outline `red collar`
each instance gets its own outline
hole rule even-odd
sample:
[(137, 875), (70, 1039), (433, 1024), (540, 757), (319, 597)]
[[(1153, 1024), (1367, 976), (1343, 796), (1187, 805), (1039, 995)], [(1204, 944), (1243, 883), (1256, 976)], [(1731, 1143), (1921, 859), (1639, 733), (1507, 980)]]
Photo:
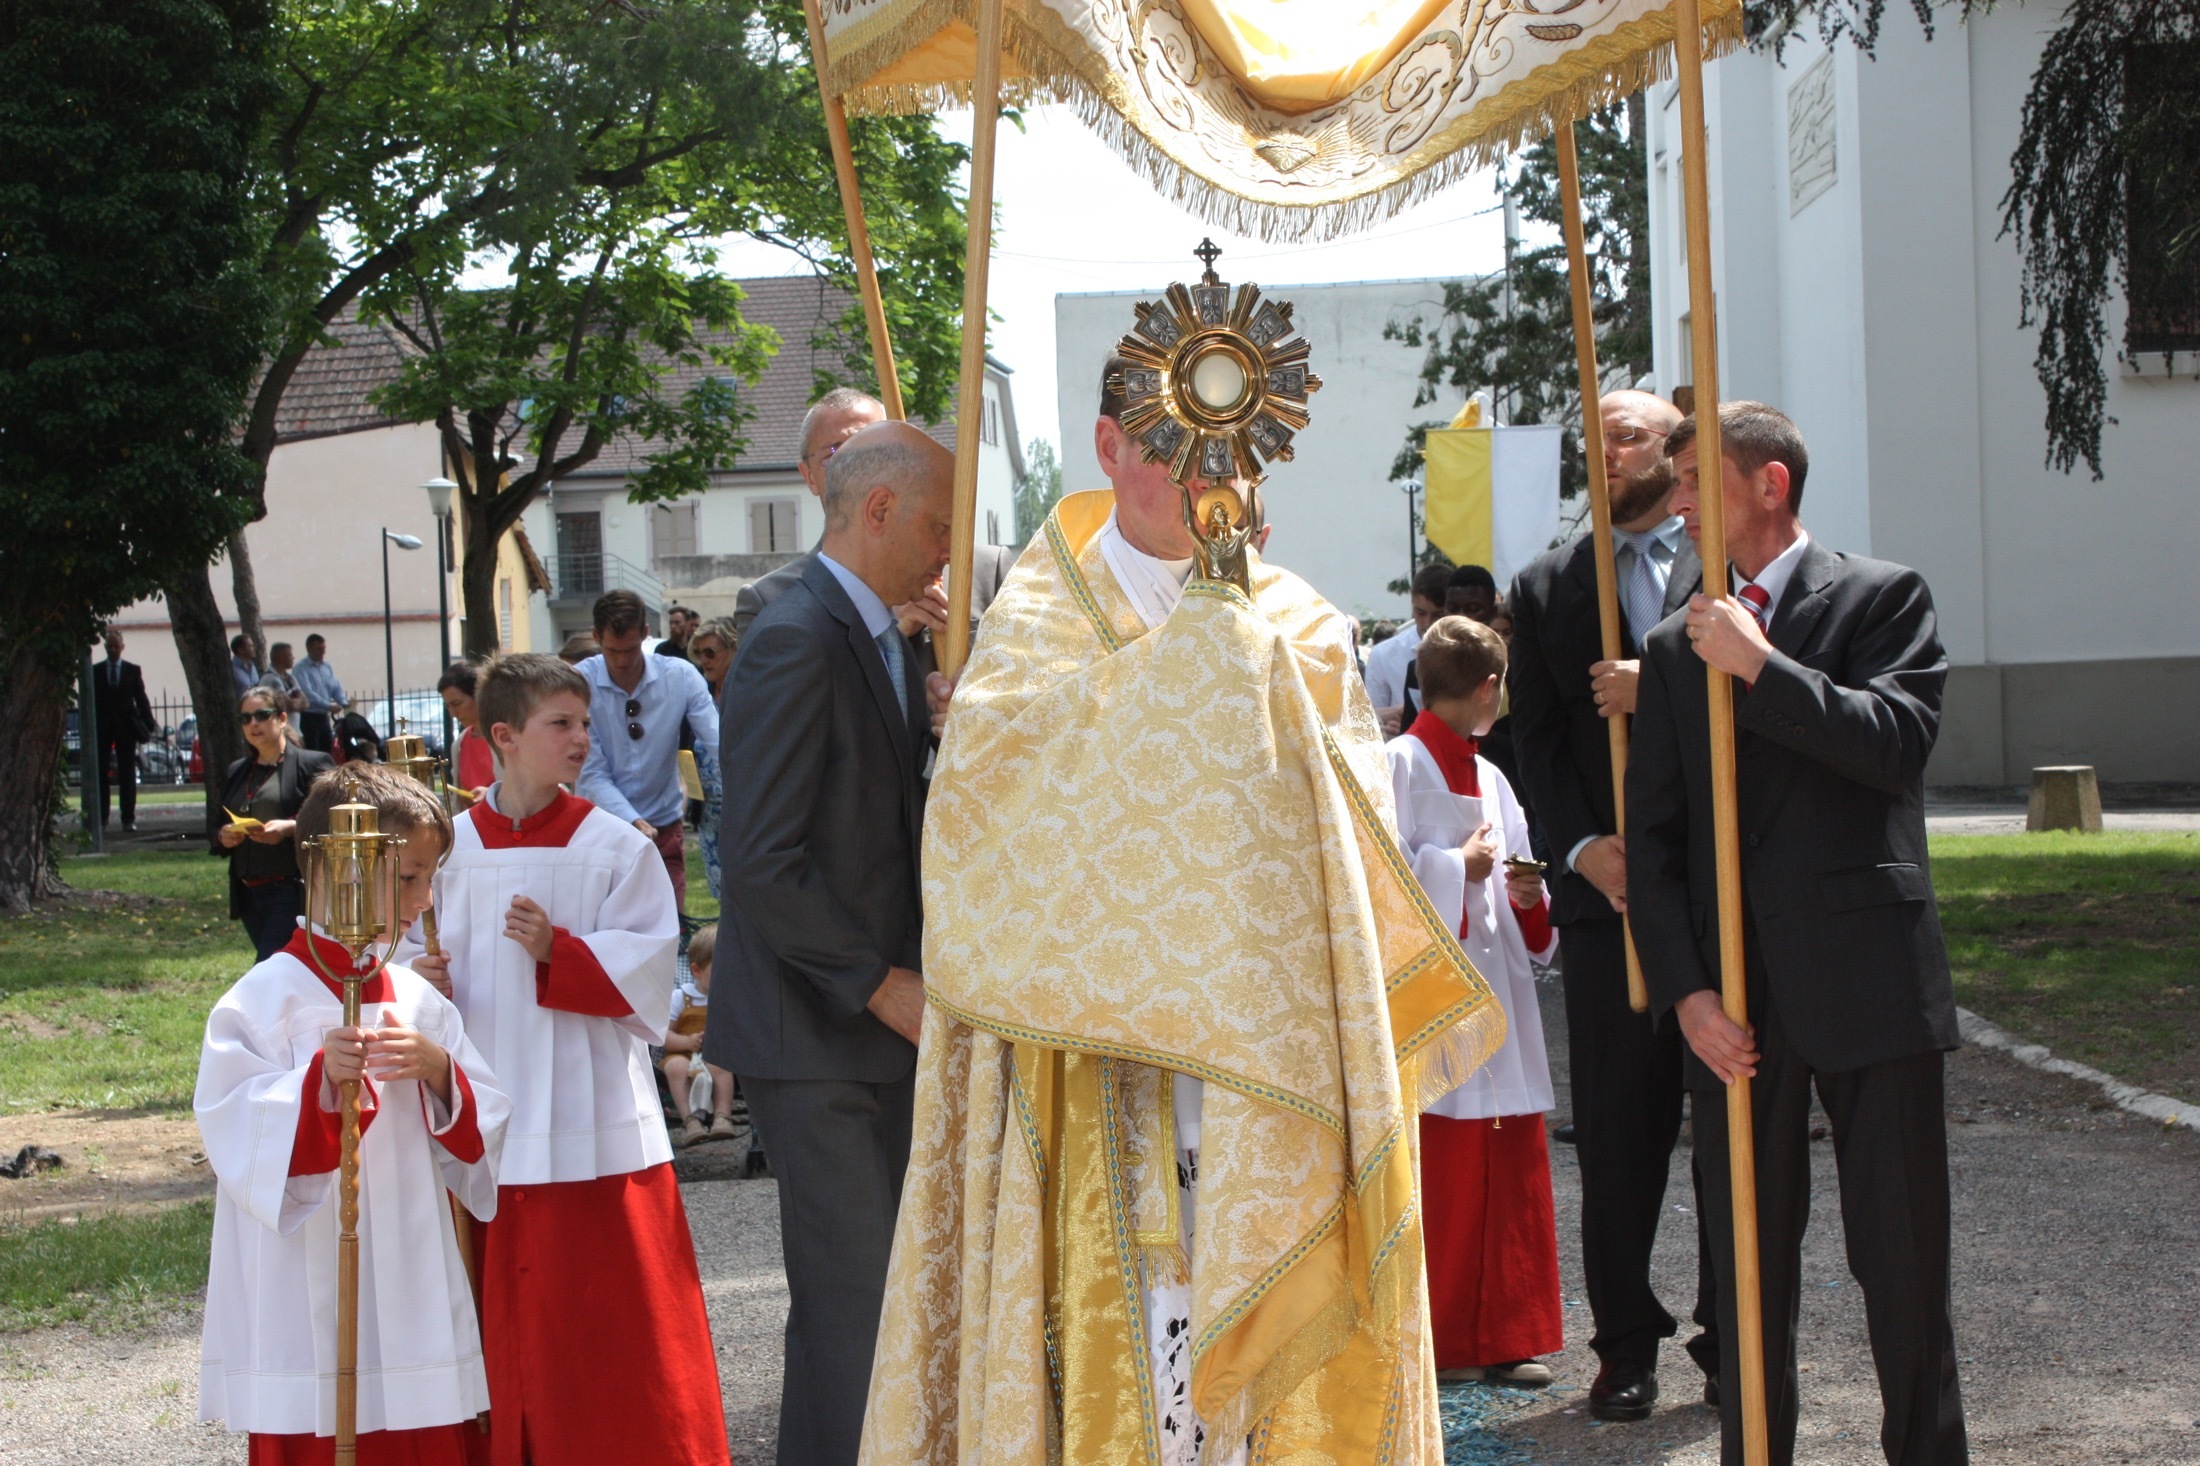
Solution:
[(1479, 798), (1478, 741), (1461, 735), (1432, 712), (1424, 709), (1406, 732), (1421, 741), (1433, 758), (1453, 794)]
[[(301, 925), (281, 951), (300, 962), (326, 987), (338, 997), (342, 997), (342, 983), (329, 977), (328, 972), (341, 974), (355, 970), (354, 961), (348, 949), (331, 939), (310, 932)], [(363, 982), (360, 993), (361, 1003), (385, 1003), (394, 1001), (393, 985), (385, 965)]]
[(485, 796), (468, 811), (484, 848), (492, 850), (565, 846), (594, 807), (590, 802), (562, 790), (541, 810), (516, 822), (491, 808), (489, 798)]

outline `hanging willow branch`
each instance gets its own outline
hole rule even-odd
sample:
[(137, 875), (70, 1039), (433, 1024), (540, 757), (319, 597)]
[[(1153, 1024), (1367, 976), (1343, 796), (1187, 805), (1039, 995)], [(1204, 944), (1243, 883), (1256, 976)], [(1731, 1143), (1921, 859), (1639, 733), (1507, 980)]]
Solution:
[(2130, 300), (2134, 241), (2148, 248), (2148, 264), (2171, 280), (2192, 278), (2200, 219), (2200, 87), (2200, 0), (2105, 0), (2078, 7), (2048, 43), (2025, 104), (2010, 186), (2002, 201), (2004, 234), (2016, 234), (2023, 257), (2022, 320), (2040, 329), (2035, 369), (2047, 396), (2048, 462), (2067, 473), (2081, 457), (2099, 480), (2106, 391), (2106, 302), (2112, 274)]

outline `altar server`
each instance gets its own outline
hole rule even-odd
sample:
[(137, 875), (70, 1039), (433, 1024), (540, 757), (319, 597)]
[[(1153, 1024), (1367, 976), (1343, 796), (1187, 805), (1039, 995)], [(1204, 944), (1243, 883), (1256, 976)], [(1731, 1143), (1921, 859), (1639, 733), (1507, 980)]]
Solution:
[(692, 1242), (672, 1167), (647, 1046), (664, 1041), (675, 975), (678, 912), (653, 843), (633, 826), (563, 789), (578, 778), (589, 748), (590, 687), (579, 672), (554, 656), (520, 653), (492, 660), (477, 680), (479, 719), (500, 757), (503, 777), (457, 821), (453, 852), (435, 886), (454, 999), (513, 1099), (495, 1222), (477, 1230), (494, 1466), (548, 1466), (630, 1460), (685, 1466), (728, 1461), (720, 1388)]
[[(479, 1217), (496, 1213), (495, 1167), (509, 1106), (451, 1003), (411, 970), (392, 964), (363, 984), (359, 1026), (342, 1027), (342, 985), (322, 973), (353, 970), (348, 949), (301, 926), (286, 946), (255, 966), (217, 1002), (207, 1025), (194, 1104), (217, 1191), (201, 1357), (200, 1416), (249, 1433), (253, 1466), (298, 1466), (332, 1460), (335, 1417), (340, 1130), (338, 1084), (361, 1079), (357, 1447), (359, 1465), (458, 1466), (465, 1458), (465, 1432), (489, 1398), (474, 1310), (445, 1195), (451, 1190)], [(382, 831), (404, 839), (397, 853), (401, 923), (421, 909), (452, 830), (442, 806), (417, 782), (376, 764), (322, 777), (296, 816), (301, 838), (326, 832), (331, 806), (354, 801), (376, 806)]]
[(1551, 1371), (1537, 1357), (1563, 1348), (1554, 1205), (1543, 1114), (1554, 1104), (1530, 958), (1548, 962), (1556, 947), (1540, 873), (1531, 863), (1527, 822), (1506, 776), (1477, 747), (1498, 714), (1506, 662), (1505, 643), (1489, 625), (1450, 615), (1430, 626), (1416, 653), (1417, 678), (1425, 706), (1405, 734), (1386, 745), (1403, 846), (1425, 893), (1504, 1006), (1506, 1042), (1486, 1065), (1424, 1112), (1421, 1121), (1425, 1241), (1435, 1356), (1441, 1379), (1538, 1385), (1550, 1383)]

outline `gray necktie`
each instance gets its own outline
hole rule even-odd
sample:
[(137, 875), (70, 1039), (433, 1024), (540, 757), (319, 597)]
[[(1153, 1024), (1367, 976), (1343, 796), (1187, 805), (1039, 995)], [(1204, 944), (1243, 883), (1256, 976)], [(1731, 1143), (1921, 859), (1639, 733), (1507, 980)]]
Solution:
[(1634, 553), (1628, 573), (1621, 587), (1622, 601), (1634, 642), (1639, 649), (1650, 630), (1662, 619), (1665, 589), (1652, 553), (1658, 538), (1654, 531), (1632, 532), (1620, 531), (1617, 538)]
[(891, 624), (874, 639), (885, 661), (889, 679), (895, 694), (895, 702), (904, 722), (908, 720), (908, 702), (906, 680), (906, 647), (905, 640), (897, 625)]

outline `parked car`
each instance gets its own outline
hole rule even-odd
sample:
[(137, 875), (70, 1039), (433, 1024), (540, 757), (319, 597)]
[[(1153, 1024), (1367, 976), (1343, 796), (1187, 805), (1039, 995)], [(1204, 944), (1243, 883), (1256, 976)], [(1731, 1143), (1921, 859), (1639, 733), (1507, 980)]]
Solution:
[[(445, 707), (440, 695), (431, 689), (398, 693), (396, 701), (397, 732), (424, 737), (429, 752), (439, 758), (442, 754), (442, 735)], [(356, 709), (372, 726), (377, 737), (386, 740), (392, 729), (389, 714), (389, 699), (384, 698), (356, 704)]]

